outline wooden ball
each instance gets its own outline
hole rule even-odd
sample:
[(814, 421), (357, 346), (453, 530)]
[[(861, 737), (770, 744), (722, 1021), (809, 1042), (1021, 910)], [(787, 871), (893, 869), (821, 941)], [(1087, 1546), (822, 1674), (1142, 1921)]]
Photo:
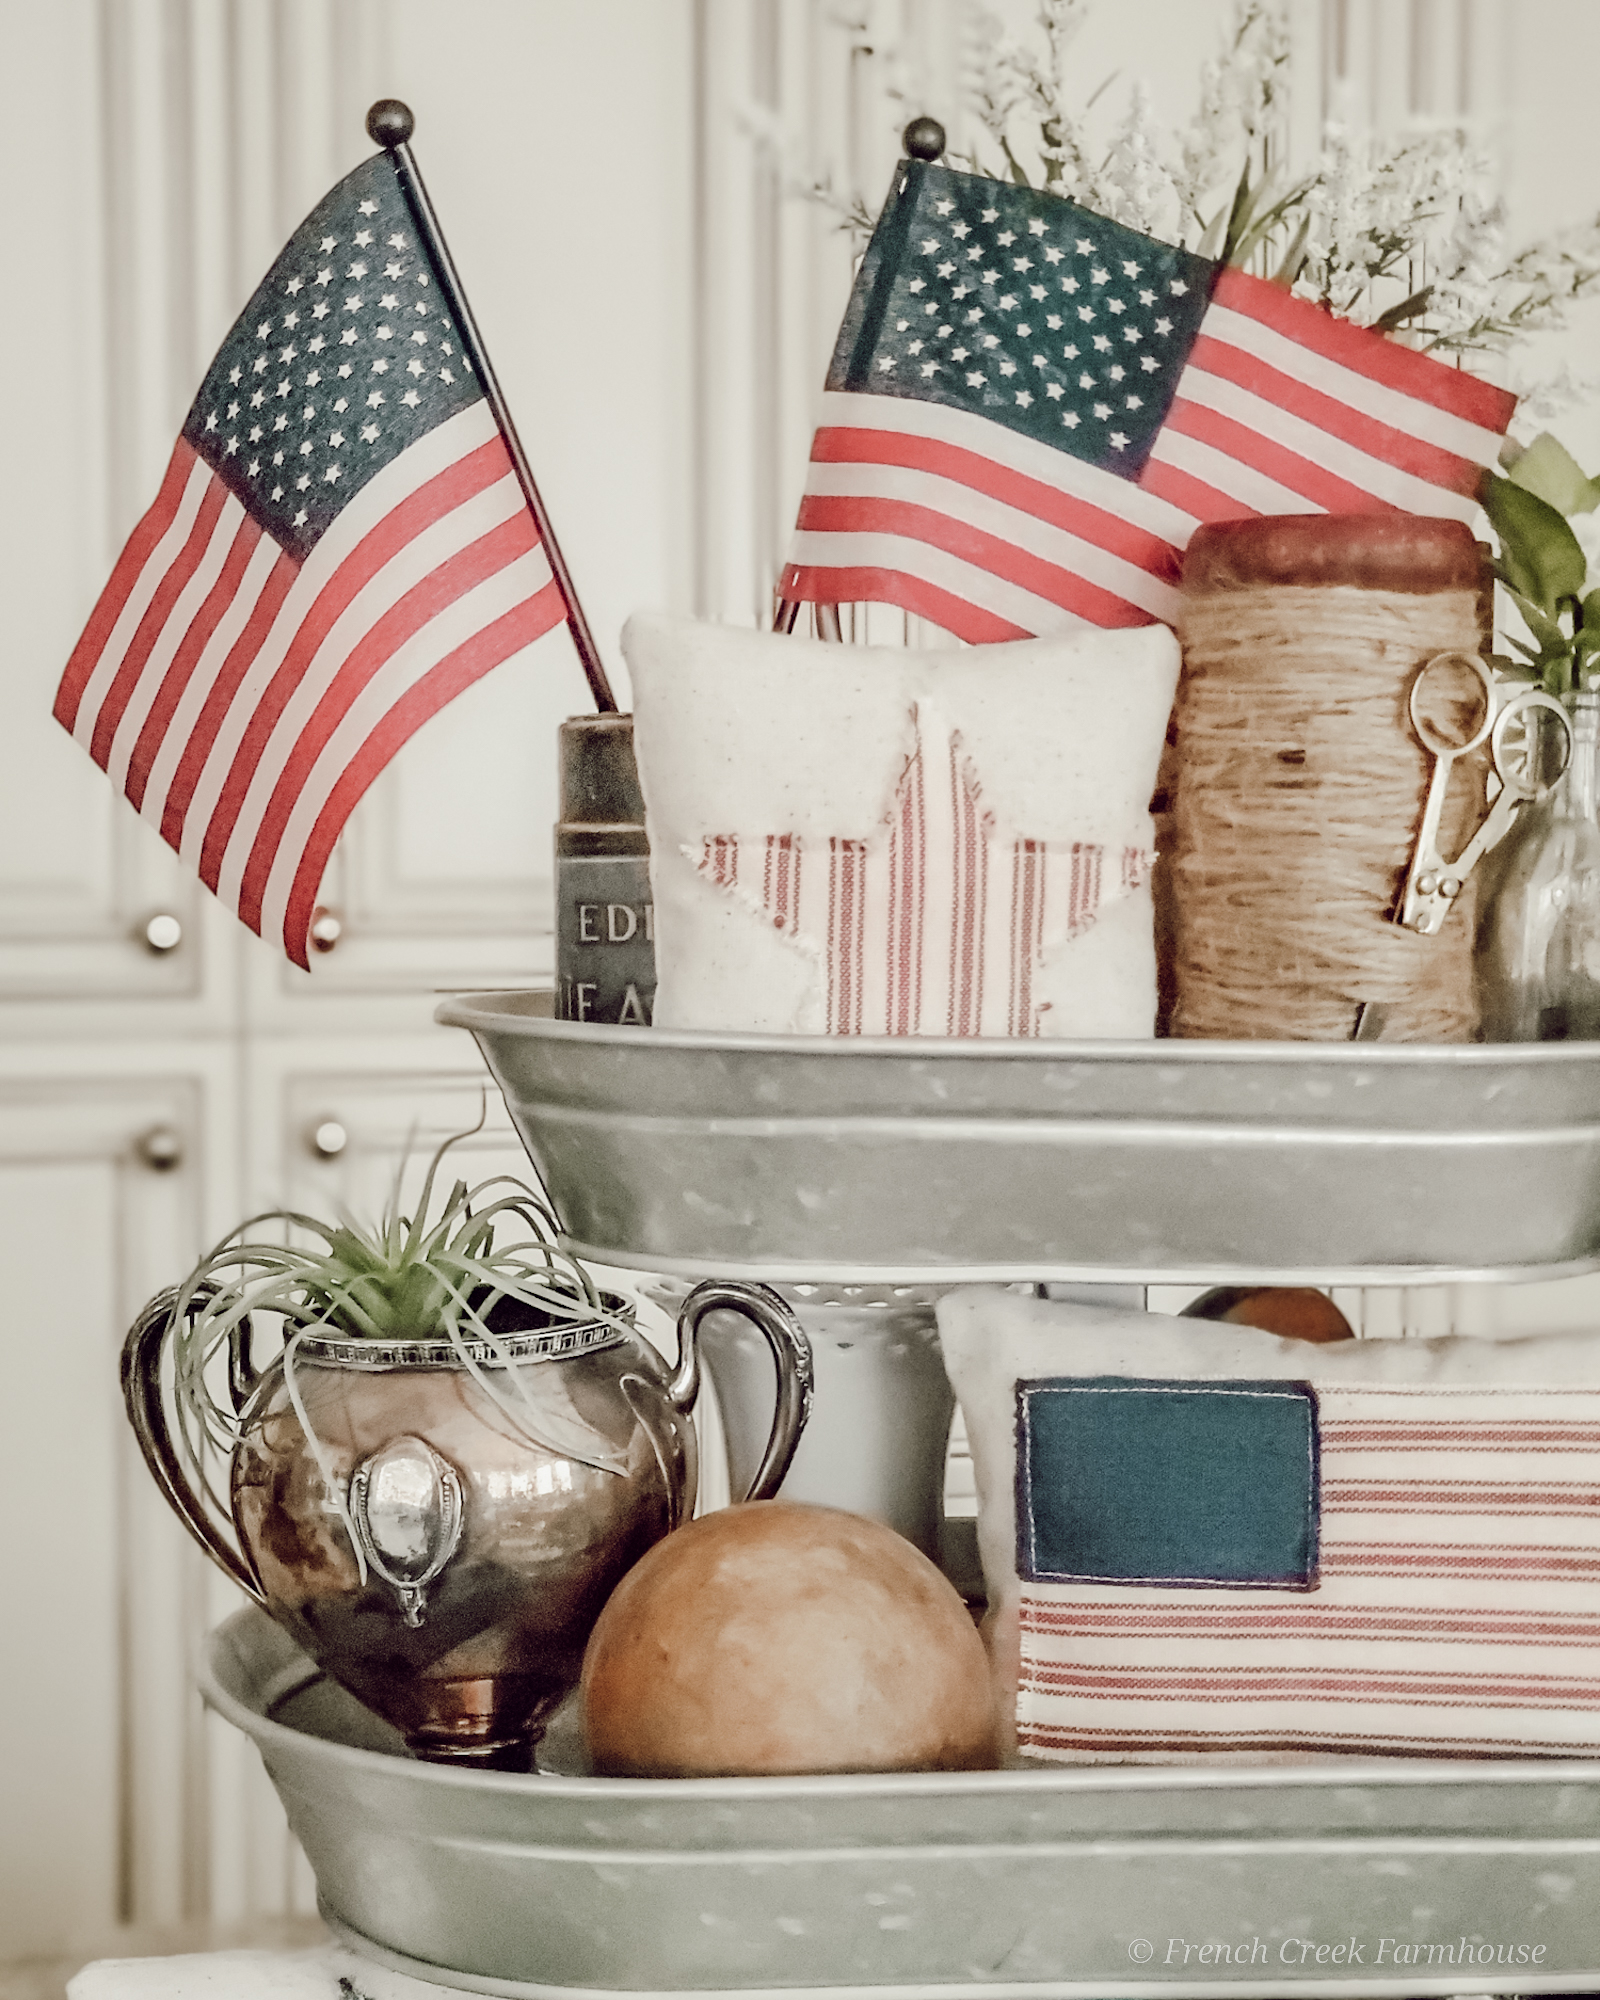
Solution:
[(991, 1768), (996, 1754), (987, 1657), (967, 1609), (949, 1582), (909, 1541), (870, 1519), (837, 1510), (770, 1501), (731, 1507), (685, 1525), (653, 1547), (617, 1586), (590, 1637), (582, 1673), (584, 1723), (591, 1759), (601, 1774), (660, 1777)]
[(1284, 1337), (1321, 1343), (1353, 1338), (1353, 1330), (1345, 1316), (1321, 1290), (1304, 1287), (1225, 1287), (1211, 1291), (1185, 1308), (1184, 1316), (1251, 1326)]

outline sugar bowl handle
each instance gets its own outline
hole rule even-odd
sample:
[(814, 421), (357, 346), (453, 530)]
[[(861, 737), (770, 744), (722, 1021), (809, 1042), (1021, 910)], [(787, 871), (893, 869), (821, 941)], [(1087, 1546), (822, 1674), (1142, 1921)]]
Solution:
[(813, 1363), (810, 1342), (787, 1303), (771, 1288), (742, 1282), (712, 1280), (701, 1284), (685, 1299), (678, 1316), (679, 1364), (667, 1391), (675, 1406), (686, 1414), (692, 1407), (701, 1383), (697, 1337), (700, 1324), (708, 1312), (725, 1308), (741, 1314), (761, 1332), (771, 1349), (777, 1372), (777, 1396), (772, 1427), (764, 1454), (745, 1501), (771, 1499), (786, 1475), (809, 1416), (813, 1390)]
[[(126, 1413), (146, 1462), (161, 1491), (188, 1531), (219, 1567), (255, 1601), (265, 1607), (265, 1596), (249, 1567), (221, 1531), (190, 1482), (172, 1438), (163, 1393), (163, 1357), (179, 1300), (177, 1288), (170, 1288), (157, 1295), (144, 1309), (127, 1336), (122, 1353), (121, 1376)], [(229, 1386), (236, 1405), (248, 1394), (256, 1379), (250, 1356), (248, 1323), (229, 1348)]]

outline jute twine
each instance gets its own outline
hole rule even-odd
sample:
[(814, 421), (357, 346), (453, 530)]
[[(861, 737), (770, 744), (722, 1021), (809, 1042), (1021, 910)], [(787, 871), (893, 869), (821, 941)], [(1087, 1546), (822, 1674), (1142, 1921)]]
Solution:
[[(1446, 1041), (1470, 1039), (1475, 1023), (1471, 973), (1475, 882), (1434, 937), (1420, 937), (1393, 922), (1433, 769), (1406, 716), (1406, 697), (1417, 668), (1440, 651), (1480, 649), (1480, 599), (1470, 589), (1408, 595), (1346, 586), (1304, 587), (1273, 584), (1191, 596), (1178, 624), (1185, 657), (1167, 769), (1171, 802), (1165, 840), (1165, 918), (1170, 931), (1171, 1034), (1190, 1037), (1348, 1040), (1364, 1001), (1389, 1009), (1383, 1039)], [(1483, 811), (1486, 751), (1458, 761), (1440, 832), (1443, 853), (1458, 853)]]

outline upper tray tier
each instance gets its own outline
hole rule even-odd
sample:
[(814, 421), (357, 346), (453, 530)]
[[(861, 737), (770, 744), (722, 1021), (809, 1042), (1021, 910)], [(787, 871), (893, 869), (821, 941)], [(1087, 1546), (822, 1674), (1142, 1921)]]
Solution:
[(441, 1003), (436, 1019), (472, 1030), (576, 1251), (599, 1261), (691, 1277), (932, 1283), (1000, 1280), (1389, 1282), (1548, 1278), (1600, 1268), (1600, 1043), (1486, 1046), (819, 1038), (649, 1029), (554, 1021), (548, 992), (468, 994)]

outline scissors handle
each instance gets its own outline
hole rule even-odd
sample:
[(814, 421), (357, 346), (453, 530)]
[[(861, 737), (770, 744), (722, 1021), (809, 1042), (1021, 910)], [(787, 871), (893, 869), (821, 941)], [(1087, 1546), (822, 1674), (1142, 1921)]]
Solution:
[[(1507, 699), (1495, 715), (1490, 736), (1492, 760), (1502, 787), (1471, 839), (1453, 861), (1447, 862), (1437, 852), (1437, 831), (1449, 769), (1458, 753), (1437, 756), (1422, 828), (1407, 881), (1400, 922), (1423, 935), (1436, 935), (1476, 864), (1503, 839), (1523, 805), (1547, 796), (1564, 772), (1572, 751), (1572, 723), (1561, 701), (1540, 690), (1530, 690)], [(1565, 735), (1566, 754), (1554, 778), (1541, 783), (1533, 771), (1531, 759), (1520, 769), (1511, 767), (1503, 751), (1507, 726), (1535, 710), (1554, 713)]]
[(1423, 816), (1404, 890), (1400, 920), (1403, 926), (1425, 935), (1437, 933), (1465, 881), (1458, 864), (1447, 863), (1438, 850), (1438, 833), (1451, 770), (1459, 752), (1437, 752)]
[[(1439, 829), (1451, 771), (1457, 759), (1475, 750), (1490, 736), (1495, 719), (1498, 696), (1493, 676), (1481, 656), (1458, 650), (1435, 655), (1420, 667), (1413, 678), (1407, 700), (1408, 713), (1418, 741), (1435, 760), (1424, 811), (1404, 889), (1399, 920), (1403, 926), (1429, 935), (1438, 930), (1463, 883), (1459, 867), (1441, 855), (1438, 844)], [(1482, 718), (1461, 741), (1450, 741), (1430, 720), (1423, 697), (1431, 681), (1438, 688), (1438, 676), (1465, 667), (1478, 681), (1482, 704)]]
[[(1563, 703), (1541, 689), (1529, 689), (1507, 699), (1496, 718), (1491, 734), (1491, 751), (1495, 769), (1502, 782), (1526, 800), (1545, 797), (1565, 773), (1573, 752), (1574, 734), (1572, 719)], [(1535, 711), (1553, 715), (1560, 726), (1564, 740), (1562, 758), (1548, 782), (1540, 783), (1534, 769), (1531, 751), (1520, 769), (1510, 768), (1505, 741), (1508, 726)]]

